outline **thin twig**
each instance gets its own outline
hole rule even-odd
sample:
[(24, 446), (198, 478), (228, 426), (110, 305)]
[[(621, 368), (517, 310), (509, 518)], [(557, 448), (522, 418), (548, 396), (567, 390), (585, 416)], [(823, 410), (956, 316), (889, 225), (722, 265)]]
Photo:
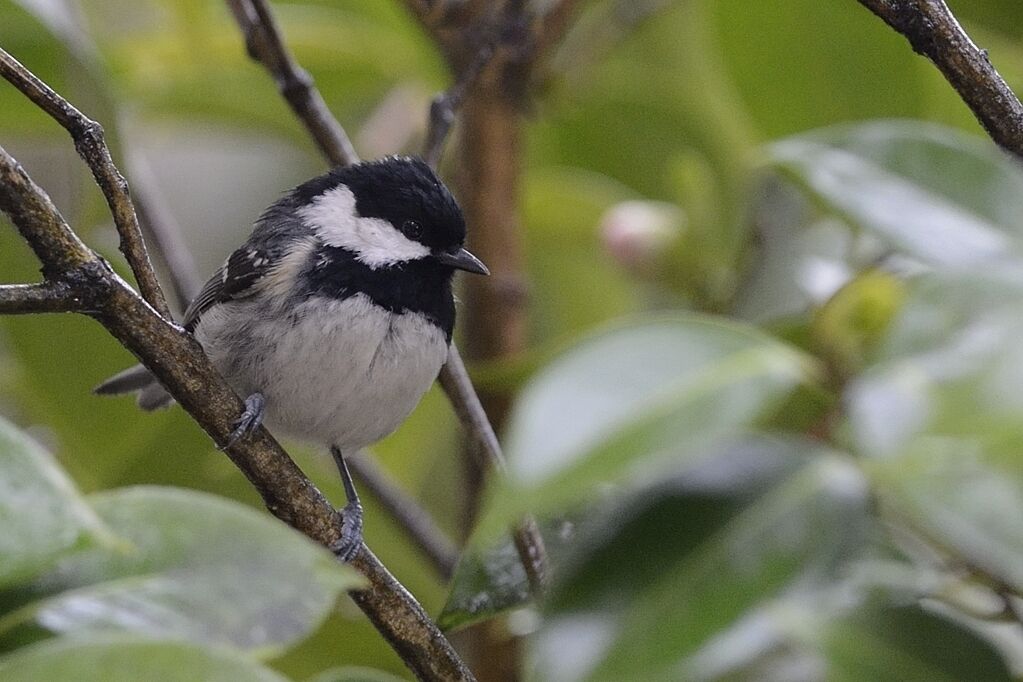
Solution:
[(456, 113), (463, 101), (468, 90), (478, 78), (495, 53), (498, 36), (496, 35), (483, 44), (469, 65), (451, 87), (434, 98), (429, 109), (429, 121), (423, 158), (432, 169), (437, 170), (443, 151), (444, 144), (456, 117)]
[[(502, 6), (498, 3), (493, 4), (489, 11), (465, 20), (468, 27), (461, 31), (461, 42), (470, 44), (461, 48), (462, 53), (469, 52), (468, 58), (450, 60), (451, 68), (456, 71), (455, 82), (445, 91), (437, 95), (431, 103), (428, 119), (428, 128), (422, 157), (435, 172), (439, 165), (444, 145), (457, 114), (469, 90), (478, 80), (489, 63), (494, 59), (500, 43), (506, 38), (512, 23), (522, 16), (521, 5), (510, 0)], [(409, 10), (429, 29), (430, 24), (419, 2), (406, 3)], [(442, 49), (446, 47), (440, 34), (432, 31), (432, 36)]]
[[(507, 37), (517, 38), (515, 30), (521, 22), (522, 7), (514, 2), (509, 2), (477, 51), (454, 85), (436, 98), (431, 105), (429, 115), (429, 128), (423, 157), (435, 170), (439, 164), (445, 141), (467, 93), (494, 57), (500, 42)], [(468, 433), (475, 439), (477, 447), (471, 449), (484, 458), (484, 470), (489, 469), (501, 475), (507, 474), (507, 465), (498, 439), (469, 376), (457, 347), (452, 343), (447, 362), (440, 372), (439, 381)], [(545, 545), (535, 520), (528, 516), (513, 531), (514, 540), (533, 593), (539, 595), (543, 593), (547, 579), (547, 558)]]
[(76, 149), (90, 169), (107, 202), (120, 238), (120, 249), (128, 262), (145, 300), (165, 318), (170, 318), (168, 307), (149, 258), (130, 196), (127, 183), (115, 165), (105, 141), (102, 127), (69, 103), (4, 50), (0, 48), (0, 74), (71, 134)]
[(466, 368), (459, 352), (453, 344), (449, 352), (448, 360), (441, 372), (439, 382), (447, 394), (470, 396), (453, 406), (460, 420), (470, 427), (469, 431), (477, 440), (487, 467), (502, 475), (506, 474), (507, 466), (499, 441), (480, 401), (476, 395)]
[(83, 306), (81, 300), (75, 296), (74, 292), (65, 283), (48, 281), (43, 283), (33, 284), (18, 284), (0, 285), (0, 314), (22, 314), (51, 312), (83, 312)]
[[(524, 9), (520, 3), (508, 2), (500, 13), (499, 18), (488, 20), (491, 25), (484, 30), (485, 38), (480, 44), (477, 51), (451, 88), (434, 98), (429, 111), (429, 124), (423, 157), (435, 171), (439, 165), (445, 142), (466, 95), (495, 56), (500, 42), (508, 38), (517, 39)], [(442, 369), (438, 379), (463, 424), (478, 446), (471, 449), (482, 456), (484, 468), (504, 476), (507, 472), (507, 466), (499, 441), (469, 376), (457, 347), (452, 343), (447, 362)], [(514, 540), (533, 593), (539, 595), (543, 593), (547, 579), (547, 558), (545, 545), (535, 520), (528, 516), (513, 531)]]
[[(228, 439), (243, 403), (222, 379), (193, 337), (158, 314), (76, 236), (42, 189), (37, 186), (13, 158), (0, 147), (0, 210), (7, 214), (45, 266), (44, 273), (58, 273), (96, 320), (141, 360), (249, 479), (273, 514), (327, 547), (340, 537), (341, 520), (337, 512), (264, 428), (228, 447)], [(350, 592), (353, 599), (418, 677), (429, 680), (470, 680), (474, 678), (424, 610), (363, 544), (350, 564), (368, 579), (370, 587)]]
[(147, 160), (140, 153), (129, 153), (129, 172), (133, 181), (136, 209), (152, 240), (154, 254), (164, 262), (179, 310), (184, 310), (198, 292), (203, 283), (194, 258), (183, 238), (182, 230), (164, 201), (156, 178)]
[[(476, 438), (478, 448), (473, 449), (484, 457), (486, 467), (502, 476), (507, 474), (507, 463), (497, 437), (476, 392), (457, 348), (452, 344), (449, 351), (449, 357), (439, 376), (439, 382), (449, 396), (455, 395), (460, 396), (460, 400), (452, 400), (453, 405), (463, 423), (467, 425), (467, 431)], [(547, 558), (544, 540), (534, 519), (528, 516), (513, 531), (514, 540), (528, 578), (533, 594), (543, 594), (547, 581)]]
[(444, 532), (434, 521), (430, 514), (412, 499), (407, 493), (394, 483), (372, 458), (361, 452), (346, 459), (353, 473), (365, 487), (412, 538), (444, 580), (450, 580), (457, 564), (458, 550)]
[(358, 157), (346, 132), (330, 112), (309, 74), (299, 66), (284, 44), (275, 19), (265, 0), (226, 0), (243, 34), (248, 54), (266, 68), (274, 78), (287, 102), (312, 136), (321, 151), (333, 165), (347, 165), (358, 162)]
[(977, 47), (942, 0), (859, 0), (859, 2), (908, 39), (914, 51), (929, 58), (942, 73), (996, 143), (1016, 156), (1023, 157), (1023, 105), (990, 62), (987, 52)]

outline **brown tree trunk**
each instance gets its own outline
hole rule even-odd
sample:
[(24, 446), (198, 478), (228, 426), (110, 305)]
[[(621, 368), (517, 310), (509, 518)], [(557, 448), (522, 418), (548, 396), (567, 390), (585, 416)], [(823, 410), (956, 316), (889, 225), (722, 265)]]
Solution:
[[(468, 332), (460, 342), (469, 363), (510, 357), (525, 350), (527, 338), (527, 287), (519, 211), (522, 146), (522, 112), (502, 86), (503, 60), (495, 60), (467, 95), (462, 111), (457, 186), (469, 229), (469, 248), (491, 269), (490, 277), (464, 278), (459, 325)], [(521, 641), (507, 632), (503, 618), (476, 625), (457, 635), (456, 643), (481, 682), (514, 682), (521, 678)], [(478, 513), (486, 478), (478, 457), (467, 451), (463, 460), (465, 500), (461, 516), (463, 538), (469, 537)], [(481, 390), (479, 396), (495, 430), (501, 429), (512, 396), (505, 392)]]
[[(458, 183), (460, 196), (469, 226), (469, 247), (490, 268), (491, 277), (466, 279), (461, 310), (463, 329), (471, 330), (461, 343), (469, 362), (511, 357), (525, 349), (527, 336), (527, 288), (519, 214), (522, 131), (522, 115), (515, 103), (501, 90), (500, 79), (488, 73), (471, 91), (463, 108)], [(470, 498), (464, 517), (466, 534), (470, 530), (478, 504), (483, 474), (475, 464), (477, 458), (465, 457)], [(500, 430), (511, 398), (504, 392), (480, 391), (480, 397), (495, 429)]]
[(461, 148), (462, 160), (459, 179), (466, 215), (471, 226), (470, 247), (488, 266), (493, 274), (488, 278), (475, 278), (467, 283), (464, 311), (466, 326), (473, 334), (463, 341), (469, 360), (491, 359), (513, 355), (524, 350), (526, 339), (526, 284), (523, 272), (524, 263), (519, 216), (519, 183), (522, 139), (521, 116), (514, 105), (492, 87), (474, 92), (465, 105)]

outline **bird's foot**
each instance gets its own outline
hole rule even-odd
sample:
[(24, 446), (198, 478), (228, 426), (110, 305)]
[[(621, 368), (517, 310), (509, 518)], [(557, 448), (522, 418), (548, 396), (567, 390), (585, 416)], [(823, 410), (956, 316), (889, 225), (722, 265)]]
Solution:
[(257, 392), (248, 396), (244, 402), (245, 408), (241, 415), (234, 423), (235, 428), (230, 435), (224, 449), (232, 446), (243, 437), (255, 431), (262, 423), (265, 410), (265, 399), (261, 393)]
[(343, 562), (348, 563), (357, 555), (362, 545), (363, 537), (363, 510), (360, 503), (347, 503), (340, 511), (342, 515), (341, 534), (330, 546), (331, 551)]

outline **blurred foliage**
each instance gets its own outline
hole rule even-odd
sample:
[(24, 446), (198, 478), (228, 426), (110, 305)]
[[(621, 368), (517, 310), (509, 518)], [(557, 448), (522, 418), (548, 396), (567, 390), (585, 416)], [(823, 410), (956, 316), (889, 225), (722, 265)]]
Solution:
[(181, 642), (164, 642), (122, 635), (100, 637), (62, 638), (33, 645), (0, 660), (0, 672), (5, 680), (20, 682), (34, 682), (40, 680), (80, 680), (93, 682), (125, 681), (147, 679), (168, 682), (192, 682), (197, 679), (206, 682), (236, 682), (241, 679), (256, 682), (281, 682), (286, 679), (267, 668), (231, 653)]
[[(522, 206), (532, 295), (530, 350), (512, 360), (471, 369), (481, 384), (520, 392), (506, 436), (512, 476), (487, 492), (486, 511), (452, 586), (443, 585), (373, 499), (367, 499), (367, 539), (377, 553), (430, 611), (453, 626), (507, 612), (515, 633), (528, 634), (528, 678), (539, 680), (999, 680), (1023, 674), (1023, 403), (1022, 398), (1023, 172), (995, 148), (936, 70), (856, 2), (705, 0), (678, 2), (589, 2), (543, 79), (529, 120)], [(144, 679), (384, 680), (408, 672), (354, 606), (335, 596), (349, 581), (321, 553), (266, 516), (236, 506), (260, 503), (246, 481), (179, 410), (143, 415), (127, 400), (94, 399), (90, 386), (132, 361), (99, 326), (81, 317), (32, 317), (0, 319), (0, 412), (22, 428), (0, 431), (0, 679), (9, 679)], [(152, 167), (160, 192), (204, 270), (212, 271), (272, 198), (323, 166), (264, 72), (250, 62), (224, 4), (197, 0), (0, 0), (0, 44), (104, 125), (130, 179), (134, 153)], [(366, 156), (416, 149), (429, 95), (448, 83), (441, 58), (397, 2), (275, 1), (289, 43)], [(104, 203), (60, 130), (12, 89), (0, 86), (0, 142), (21, 160), (83, 236), (124, 272)], [(455, 535), (460, 489), (456, 422), (435, 390), (400, 431), (374, 449), (384, 466)], [(1014, 0), (972, 0), (951, 6), (1017, 91), (1023, 89), (1023, 6)], [(499, 530), (525, 509), (541, 512), (555, 562), (555, 585), (545, 605), (524, 605), (523, 576)], [(0, 227), (0, 280), (34, 281), (39, 268), (12, 229)], [(343, 499), (324, 453), (294, 447), (299, 462), (333, 500)], [(660, 227), (642, 216), (673, 215), (671, 239)]]
[[(271, 518), (239, 504), (195, 491), (151, 486), (117, 489), (82, 497), (45, 451), (0, 419), (0, 486), (5, 492), (4, 524), (0, 531), (8, 586), (0, 596), (0, 645), (7, 650), (51, 634), (61, 637), (0, 658), (3, 679), (67, 679), (76, 664), (88, 667), (90, 679), (222, 679), (276, 676), (243, 657), (262, 658), (274, 655), (318, 627), (341, 592), (362, 583), (353, 570), (338, 563), (330, 552)], [(179, 669), (178, 656), (184, 656), (188, 666)]]

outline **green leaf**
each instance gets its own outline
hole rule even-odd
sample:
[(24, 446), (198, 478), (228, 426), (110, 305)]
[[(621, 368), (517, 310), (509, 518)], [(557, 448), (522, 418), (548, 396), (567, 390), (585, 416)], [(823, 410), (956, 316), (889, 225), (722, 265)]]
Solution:
[(1023, 275), (1020, 269), (1001, 267), (970, 273), (935, 272), (911, 282), (909, 297), (873, 367), (852, 383), (846, 393), (850, 439), (858, 452), (871, 459), (866, 465), (876, 481), (879, 497), (896, 520), (981, 574), (1017, 590), (1023, 589), (1023, 533), (1016, 519), (1023, 518), (1023, 468), (1019, 456), (1023, 435), (1019, 415), (1023, 405), (1019, 390), (1023, 359), (1018, 340), (1023, 331), (1018, 312)]
[(991, 144), (946, 128), (921, 122), (885, 121), (831, 128), (783, 140), (770, 146), (767, 152), (773, 163), (798, 181), (830, 209), (895, 248), (926, 263), (939, 266), (966, 267), (1020, 257), (1018, 216), (1023, 210), (1023, 171)]
[(480, 530), (482, 537), (492, 537), (528, 510), (539, 513), (575, 505), (593, 497), (599, 485), (634, 481), (694, 457), (717, 442), (743, 434), (757, 418), (810, 374), (808, 359), (793, 349), (750, 328), (707, 317), (679, 315), (636, 320), (589, 338), (551, 364), (524, 389), (510, 418), (506, 449), (509, 460), (509, 475), (495, 490)]
[(912, 591), (878, 589), (844, 580), (822, 590), (797, 590), (767, 605), (719, 635), (680, 667), (678, 677), (695, 681), (728, 679), (733, 682), (788, 682), (794, 679), (823, 679), (844, 682), (952, 682), (958, 680), (1012, 680), (1004, 658), (988, 638), (964, 620), (920, 605)]
[(802, 639), (816, 644), (827, 659), (827, 679), (842, 682), (953, 682), (971, 679), (995, 682), (1015, 679), (1003, 659), (989, 642), (955, 621), (914, 604), (885, 603), (876, 599), (844, 618), (829, 622), (819, 622), (804, 630)]
[(27, 580), (50, 567), (61, 557), (76, 549), (104, 540), (109, 544), (112, 538), (91, 508), (87, 505), (65, 473), (46, 451), (4, 419), (0, 418), (0, 587)]
[[(610, 591), (624, 601), (666, 561), (673, 559), (698, 536), (697, 525), (727, 516), (725, 509), (734, 511), (738, 498), (747, 497), (805, 460), (805, 444), (784, 439), (753, 439), (710, 449), (695, 462), (681, 461), (680, 471), (664, 471), (665, 480), (621, 500), (602, 500), (555, 522), (542, 524), (546, 547), (559, 584), (568, 585), (562, 590), (555, 585), (545, 599), (546, 608), (565, 609), (567, 596), (572, 595), (573, 603), (591, 598), (593, 592)], [(447, 630), (484, 620), (530, 601), (529, 585), (514, 545), (505, 535), (496, 543), (482, 533), (462, 556), (451, 585), (450, 595), (437, 622)], [(639, 565), (622, 566), (617, 558), (625, 552), (635, 552), (651, 560)], [(693, 490), (711, 485), (727, 486), (729, 494), (715, 488), (715, 496), (730, 499), (710, 501)], [(687, 518), (684, 532), (678, 533), (676, 519)], [(672, 534), (672, 541), (666, 543), (661, 531)]]
[[(804, 464), (809, 454), (807, 443), (785, 439), (756, 438), (726, 445), (684, 468), (681, 474), (671, 472), (662, 481), (619, 499), (604, 499), (542, 528), (554, 581), (544, 599), (543, 608), (549, 612), (573, 611), (609, 602), (625, 606), (658, 576), (663, 567), (691, 550), (734, 516), (743, 506)], [(532, 595), (518, 553), (509, 537), (499, 543), (481, 548), (474, 544), (464, 551), (451, 584), (451, 592), (437, 623), (444, 629), (457, 629), (529, 603)], [(621, 557), (631, 554), (644, 557), (644, 562), (622, 562)]]
[(871, 468), (881, 498), (910, 523), (913, 528), (983, 575), (991, 577), (1023, 594), (1023, 490), (1023, 477), (1012, 475), (986, 461), (976, 443), (964, 438), (924, 437), (903, 455), (873, 462)]
[[(456, 630), (487, 619), (529, 603), (532, 598), (530, 585), (519, 554), (511, 537), (505, 536), (496, 542), (482, 545), (474, 543), (463, 551), (451, 582), (448, 597), (437, 623), (443, 630)], [(540, 529), (550, 566), (557, 566), (575, 538), (571, 523), (563, 520), (542, 525)]]
[[(910, 279), (907, 299), (876, 359), (880, 363), (886, 361), (910, 359), (914, 355), (917, 362), (933, 351), (971, 345), (960, 342), (994, 319), (1007, 318), (1006, 322), (1011, 324), (1020, 299), (1023, 294), (1023, 268), (1013, 263), (966, 272), (935, 271)], [(994, 344), (984, 344), (995, 349), (1006, 340), (1013, 340), (1014, 336), (1003, 332), (990, 339)], [(959, 365), (965, 354), (957, 353), (952, 364)]]
[(845, 379), (859, 371), (884, 337), (904, 298), (904, 284), (892, 274), (878, 270), (870, 270), (862, 273), (839, 289), (814, 315), (811, 328), (811, 336), (818, 352), (825, 358), (831, 370), (841, 379)]
[(383, 671), (370, 668), (349, 666), (350, 667), (335, 668), (325, 671), (307, 680), (306, 682), (403, 682), (402, 678)]
[[(543, 605), (548, 612), (569, 612), (595, 608), (625, 608), (659, 579), (664, 568), (697, 550), (745, 509), (823, 453), (818, 446), (798, 439), (760, 436), (742, 440), (711, 451), (698, 462), (618, 501), (601, 501), (576, 518), (573, 540), (558, 567), (556, 579)], [(622, 556), (644, 556), (643, 562), (622, 562)]]
[(528, 602), (531, 596), (527, 576), (514, 544), (509, 538), (492, 546), (483, 548), (471, 547), (463, 552), (451, 582), (451, 589), (443, 609), (437, 621), (439, 627), (447, 631), (464, 627), (473, 623), (482, 621)]
[[(855, 275), (882, 262), (906, 271), (904, 256), (947, 271), (950, 265), (960, 271), (968, 264), (1020, 263), (1020, 226), (1017, 216), (1023, 208), (1023, 173), (1015, 163), (987, 141), (923, 121), (876, 121), (828, 128), (792, 137), (767, 147), (766, 156), (804, 191), (785, 183), (765, 182), (755, 205), (755, 221), (761, 236), (758, 262), (735, 307), (746, 319), (765, 320), (802, 313), (809, 307), (822, 304)], [(808, 201), (824, 209), (825, 215)]]
[(612, 618), (614, 637), (607, 647), (592, 679), (611, 680), (638, 673), (645, 679), (658, 679), (674, 670), (681, 660), (695, 652), (706, 640), (766, 600), (770, 599), (798, 579), (803, 588), (815, 581), (828, 580), (862, 549), (868, 522), (868, 490), (865, 479), (851, 461), (834, 455), (822, 455), (754, 502), (674, 565), (668, 566), (620, 618)]
[(227, 651), (207, 648), (184, 642), (160, 642), (124, 636), (81, 638), (63, 637), (43, 642), (0, 658), (0, 678), (8, 682), (27, 682), (73, 680), (77, 682), (138, 682), (142, 680), (165, 682), (237, 682), (241, 680), (256, 682), (285, 682), (285, 678), (254, 662)]
[(846, 398), (850, 441), (857, 452), (873, 458), (896, 457), (921, 447), (919, 440), (933, 437), (962, 439), (964, 451), (980, 450), (982, 460), (1014, 472), (1023, 481), (1023, 464), (1017, 455), (1023, 442), (1023, 424), (1018, 417), (1023, 407), (1018, 378), (1023, 372), (1023, 355), (1018, 342), (1023, 329), (1018, 313), (1019, 298), (1023, 293), (1023, 269), (1016, 267), (990, 267), (967, 273), (936, 271), (909, 281), (909, 295), (888, 336), (871, 359), (873, 364), (847, 387)]
[[(554, 579), (542, 605), (547, 612), (573, 611), (609, 603), (626, 605), (658, 576), (663, 566), (678, 559), (727, 522), (749, 500), (756, 497), (807, 461), (808, 444), (788, 439), (758, 438), (732, 443), (650, 487), (620, 499), (603, 500), (542, 529)], [(451, 586), (451, 592), (437, 623), (448, 630), (483, 620), (527, 603), (531, 597), (524, 569), (510, 538), (484, 549), (472, 544), (463, 554)], [(645, 557), (640, 563), (620, 561), (628, 554)]]
[(56, 571), (37, 582), (43, 598), (0, 620), (0, 630), (30, 619), (54, 633), (128, 632), (157, 638), (185, 640), (268, 655), (277, 653), (312, 631), (332, 609), (339, 592), (362, 584), (353, 570), (338, 563), (328, 551), (270, 517), (227, 500), (195, 492), (169, 488), (137, 487), (94, 495), (89, 499), (99, 515), (113, 530), (134, 544), (130, 551), (91, 550), (63, 561)]
[(885, 339), (871, 359), (871, 365), (851, 383), (846, 393), (851, 437), (857, 451), (872, 457), (889, 456), (905, 451), (919, 435), (927, 433), (956, 434), (989, 442), (1011, 432), (1023, 437), (1018, 414), (1023, 405), (1016, 380), (1023, 362), (1017, 341), (1023, 329), (1018, 316), (1018, 301), (1023, 292), (1023, 269), (1010, 267), (988, 267), (973, 273), (932, 272), (909, 281), (908, 296)]

